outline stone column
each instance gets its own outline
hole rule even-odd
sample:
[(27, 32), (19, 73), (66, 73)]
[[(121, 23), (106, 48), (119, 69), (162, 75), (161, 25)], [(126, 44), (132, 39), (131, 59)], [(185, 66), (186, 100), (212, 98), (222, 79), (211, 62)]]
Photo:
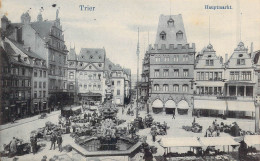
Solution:
[(244, 86), (244, 98), (246, 95), (246, 86)]
[(238, 86), (236, 84), (236, 95), (237, 97), (237, 93), (238, 89), (237, 90)]
[(227, 96), (229, 96), (229, 85), (227, 85)]

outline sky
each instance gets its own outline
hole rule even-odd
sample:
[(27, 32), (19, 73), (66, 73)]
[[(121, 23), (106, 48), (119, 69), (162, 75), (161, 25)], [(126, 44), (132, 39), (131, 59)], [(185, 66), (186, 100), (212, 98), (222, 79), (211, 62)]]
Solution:
[[(209, 44), (209, 32), (210, 34), (210, 41), (217, 54), (224, 57), (226, 52), (230, 56), (240, 40), (241, 39), (249, 49), (253, 41), (254, 51), (260, 49), (260, 0), (22, 0), (2, 0), (0, 13), (1, 17), (5, 14), (11, 22), (20, 22), (20, 16), (28, 10), (31, 16), (31, 21), (35, 21), (41, 7), (45, 10), (42, 13), (43, 19), (54, 20), (56, 16), (56, 9), (60, 7), (59, 15), (64, 32), (67, 47), (74, 47), (75, 43), (76, 52), (79, 53), (81, 48), (105, 48), (107, 56), (113, 62), (126, 68), (130, 68), (133, 74), (137, 73), (137, 57), (136, 52), (138, 36), (137, 30), (140, 29), (140, 74), (141, 72), (141, 62), (149, 44), (154, 44), (160, 14), (169, 15), (182, 14), (188, 43), (196, 43), (196, 52), (200, 52), (203, 48)], [(205, 5), (231, 5), (233, 9), (229, 10), (205, 10)], [(94, 11), (81, 11), (79, 5), (95, 7)], [(55, 8), (52, 4), (58, 4)]]

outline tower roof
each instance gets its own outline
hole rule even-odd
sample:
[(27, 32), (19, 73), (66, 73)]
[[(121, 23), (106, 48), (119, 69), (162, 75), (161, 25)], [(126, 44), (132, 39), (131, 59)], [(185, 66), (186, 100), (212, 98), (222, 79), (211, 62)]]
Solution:
[[(155, 44), (160, 44), (158, 45), (165, 44), (167, 45), (172, 44), (187, 44), (186, 34), (183, 21), (182, 16), (181, 14), (177, 15), (162, 15), (160, 16), (157, 31)], [(162, 38), (162, 36), (164, 33), (166, 37)]]

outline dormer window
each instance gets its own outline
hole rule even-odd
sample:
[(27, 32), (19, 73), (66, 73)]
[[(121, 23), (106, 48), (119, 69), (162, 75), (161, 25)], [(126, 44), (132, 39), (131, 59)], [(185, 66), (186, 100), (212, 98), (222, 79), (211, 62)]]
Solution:
[(83, 65), (83, 63), (80, 63), (81, 68)]
[(92, 66), (89, 66), (89, 69), (92, 69)]
[(25, 63), (27, 60), (26, 56), (24, 59)]
[(211, 55), (208, 55), (208, 58), (211, 58)]
[(100, 62), (98, 66), (101, 67), (102, 67), (102, 64)]
[(93, 59), (93, 56), (91, 54), (90, 59)]
[(166, 34), (163, 30), (160, 34), (161, 41), (162, 40), (166, 40)]
[(82, 55), (81, 58), (84, 58), (84, 55)]
[(109, 69), (111, 70), (112, 69), (112, 65), (109, 65)]
[(239, 57), (243, 57), (243, 54), (239, 54)]
[(179, 31), (176, 33), (176, 37), (178, 40), (183, 39), (183, 32), (181, 31)]
[(99, 56), (99, 59), (101, 59), (101, 56)]
[(171, 17), (167, 22), (167, 23), (169, 27), (173, 27), (174, 25), (174, 21)]

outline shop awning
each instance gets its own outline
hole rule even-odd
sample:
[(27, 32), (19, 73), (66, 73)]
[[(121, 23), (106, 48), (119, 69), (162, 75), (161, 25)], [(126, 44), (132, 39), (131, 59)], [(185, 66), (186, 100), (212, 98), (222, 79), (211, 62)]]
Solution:
[(255, 106), (253, 101), (248, 102), (244, 101), (228, 101), (228, 110), (231, 111), (250, 111), (255, 112)]
[(154, 101), (152, 105), (152, 107), (157, 108), (163, 108), (163, 102), (160, 100), (158, 99)]
[(176, 103), (172, 100), (168, 100), (165, 104), (165, 108), (176, 108)]
[(178, 103), (178, 108), (181, 109), (189, 109), (189, 106), (187, 102), (188, 101), (182, 100)]
[(168, 147), (201, 147), (201, 145), (197, 138), (198, 137), (163, 137), (159, 142), (161, 146), (165, 148)]
[(218, 146), (233, 145), (239, 145), (239, 143), (234, 141), (235, 140), (231, 137), (200, 137), (200, 139), (201, 145), (206, 146)]
[(99, 93), (88, 92), (86, 93), (79, 93), (80, 96), (87, 97), (94, 97), (92, 96), (98, 97), (99, 95), (99, 97), (103, 96)]
[(201, 109), (216, 110), (226, 110), (226, 102), (222, 100), (217, 101), (219, 100), (194, 100), (194, 109)]
[(248, 147), (249, 146), (256, 145), (260, 145), (260, 135), (246, 135), (244, 138), (244, 140)]

